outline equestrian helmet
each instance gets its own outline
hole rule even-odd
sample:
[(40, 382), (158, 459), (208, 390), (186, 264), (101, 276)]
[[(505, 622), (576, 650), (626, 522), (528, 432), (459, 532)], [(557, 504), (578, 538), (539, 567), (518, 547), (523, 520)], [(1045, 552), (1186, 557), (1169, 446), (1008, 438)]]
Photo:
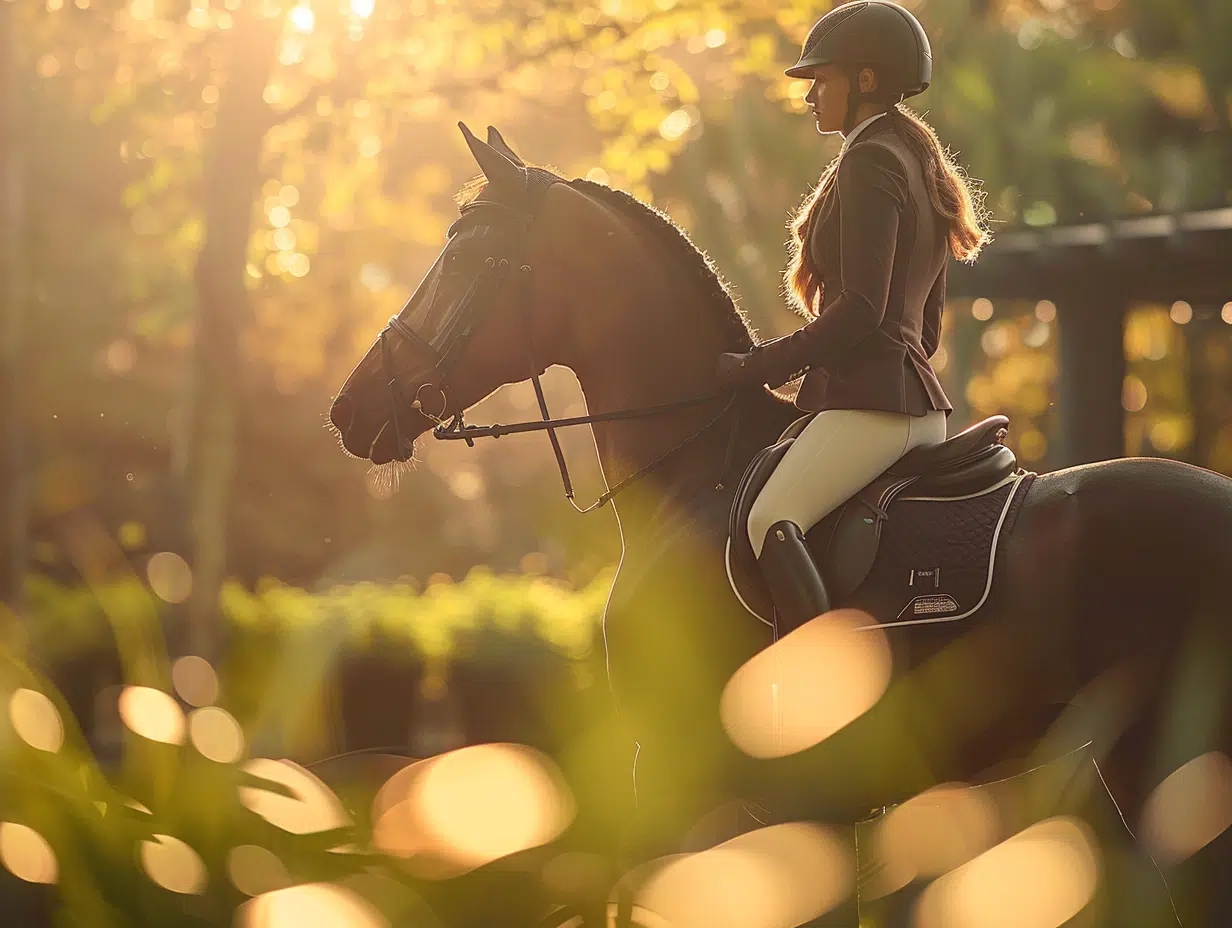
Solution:
[(932, 61), (930, 42), (921, 24), (913, 14), (900, 5), (889, 0), (860, 0), (835, 7), (815, 24), (804, 43), (799, 61), (785, 72), (789, 77), (810, 78), (815, 67), (831, 64), (873, 68), (878, 76), (879, 90), (888, 95), (914, 96), (926, 90), (931, 81)]

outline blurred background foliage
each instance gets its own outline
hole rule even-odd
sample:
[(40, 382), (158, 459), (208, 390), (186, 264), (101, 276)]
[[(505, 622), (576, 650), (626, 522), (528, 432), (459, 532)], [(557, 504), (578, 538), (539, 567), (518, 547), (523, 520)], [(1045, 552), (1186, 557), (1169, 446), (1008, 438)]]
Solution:
[[(122, 683), (176, 691), (161, 653), (206, 655), (218, 668), (248, 744), (305, 758), (361, 746), (400, 744), (424, 755), (483, 740), (515, 740), (563, 751), (555, 719), (573, 735), (607, 712), (597, 621), (620, 546), (613, 516), (576, 517), (563, 499), (543, 436), (511, 436), (473, 448), (427, 443), (399, 484), (342, 455), (324, 418), (334, 389), (410, 292), (442, 244), (456, 189), (476, 172), (454, 123), (495, 124), (528, 159), (629, 190), (669, 212), (715, 260), (764, 337), (796, 325), (779, 292), (788, 217), (838, 148), (802, 117), (805, 85), (780, 75), (825, 4), (798, 0), (533, 0), (3, 0), (0, 4), (0, 361), (2, 365), (5, 635), (17, 655), (48, 678), (37, 686), (15, 668), (6, 680), (65, 695), (59, 713), (74, 732), (72, 765), (121, 760), (126, 733), (114, 707)], [(983, 187), (998, 231), (1228, 205), (1232, 196), (1232, 5), (1208, 0), (912, 0), (934, 41), (935, 85), (915, 102)], [(1137, 305), (1126, 322), (1126, 453), (1174, 456), (1232, 474), (1232, 302), (1223, 307)], [(1028, 467), (1055, 465), (1056, 307), (1046, 302), (953, 300), (936, 362), (963, 422), (999, 411), (1012, 416), (1011, 443)], [(534, 396), (525, 385), (503, 389), (473, 414), (476, 421), (534, 418)], [(561, 436), (582, 494), (604, 488), (588, 433)], [(554, 368), (545, 380), (554, 414), (578, 415), (585, 407), (573, 375)]]
[[(138, 559), (173, 550), (192, 562), (200, 590), (271, 575), (296, 585), (464, 574), (475, 563), (515, 571), (527, 554), (547, 572), (584, 585), (619, 554), (610, 517), (575, 520), (556, 494), (542, 436), (511, 437), (475, 450), (429, 446), (396, 493), (341, 456), (323, 426), (330, 394), (427, 267), (454, 212), (451, 195), (475, 170), (453, 122), (498, 123), (513, 145), (540, 162), (629, 189), (669, 211), (715, 259), (764, 336), (795, 324), (779, 293), (786, 219), (836, 148), (801, 117), (803, 84), (781, 77), (781, 68), (821, 9), (815, 4), (608, 0), (604, 3), (228, 2), (221, 0), (35, 0), (6, 4), (13, 127), (4, 142), (19, 169), (20, 224), (8, 316), (22, 319), (8, 437), (23, 444), (31, 561), (42, 573), (71, 577), (54, 525), (59, 515), (87, 505)], [(998, 229), (1227, 204), (1231, 68), (1213, 36), (1226, 35), (1227, 4), (1139, 0), (935, 1), (914, 5), (934, 36), (937, 82), (917, 103), (985, 189)], [(1001, 410), (1014, 418), (1011, 440), (1028, 464), (1049, 466), (1056, 337), (1048, 307), (952, 305), (939, 364), (963, 420)], [(1194, 429), (1194, 415), (1226, 424), (1227, 397), (1194, 398), (1188, 371), (1201, 364), (1214, 384), (1228, 381), (1226, 318), (1160, 321), (1161, 308), (1146, 306), (1127, 320), (1129, 452), (1165, 454), (1232, 471), (1232, 432)], [(505, 420), (534, 414), (528, 388), (505, 388), (475, 416)], [(549, 398), (560, 415), (582, 410), (577, 385), (566, 371), (552, 371)], [(601, 486), (588, 435), (575, 429), (566, 446), (572, 460), (585, 459), (584, 486)]]

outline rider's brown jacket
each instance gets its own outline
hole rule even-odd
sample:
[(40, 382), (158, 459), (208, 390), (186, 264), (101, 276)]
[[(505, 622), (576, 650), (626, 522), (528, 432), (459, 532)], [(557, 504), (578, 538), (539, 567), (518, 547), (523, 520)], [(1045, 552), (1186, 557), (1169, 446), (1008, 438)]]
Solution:
[(817, 317), (792, 334), (757, 347), (751, 360), (760, 379), (774, 387), (806, 374), (795, 403), (810, 412), (836, 408), (880, 410), (918, 415), (952, 408), (928, 360), (938, 348), (949, 252), (946, 221), (932, 209), (920, 161), (900, 136), (891, 117), (870, 123), (842, 156), (835, 181), (812, 225), (808, 243), (824, 283), (823, 304)]

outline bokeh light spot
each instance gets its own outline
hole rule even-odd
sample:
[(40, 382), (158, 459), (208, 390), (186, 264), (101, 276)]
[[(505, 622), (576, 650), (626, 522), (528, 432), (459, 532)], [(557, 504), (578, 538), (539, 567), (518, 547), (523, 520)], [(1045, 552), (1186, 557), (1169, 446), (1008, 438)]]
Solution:
[(51, 700), (45, 694), (22, 687), (14, 692), (9, 702), (9, 719), (18, 736), (31, 747), (51, 753), (57, 752), (63, 743), (64, 729), (60, 715)]
[(216, 699), (218, 694), (218, 681), (213, 667), (201, 656), (189, 655), (180, 658), (174, 662), (171, 673), (174, 687), (179, 696), (190, 705), (198, 707), (211, 705)]
[(189, 597), (192, 587), (192, 572), (186, 561), (179, 555), (173, 552), (160, 552), (153, 555), (147, 563), (147, 579), (152, 590), (158, 597), (169, 603), (181, 603)]
[(552, 762), (538, 751), (516, 744), (484, 744), (459, 749), (404, 768), (383, 787), (374, 801), (374, 843), (385, 852), (406, 856), (417, 855), (433, 869), (429, 876), (452, 875), (526, 849), (543, 845), (558, 836), (573, 818), (573, 800)]
[(1146, 405), (1148, 398), (1148, 392), (1146, 386), (1140, 378), (1132, 374), (1126, 376), (1123, 381), (1122, 400), (1122, 407), (1129, 412), (1137, 412), (1142, 410)]
[(933, 882), (922, 894), (916, 908), (916, 928), (986, 928), (992, 924), (1002, 928), (1056, 928), (1080, 912), (1092, 898), (1099, 878), (1099, 866), (1090, 829), (1076, 819), (1058, 816), (1031, 826)]
[(255, 787), (241, 787), (239, 791), (241, 801), (248, 809), (282, 830), (295, 834), (307, 834), (343, 827), (350, 822), (340, 801), (324, 782), (294, 762), (284, 759), (255, 758), (246, 763), (243, 769), (252, 775), (283, 784), (295, 795), (290, 797)]
[(753, 657), (734, 674), (724, 690), (719, 707), (722, 723), (733, 743), (748, 755), (765, 758), (786, 756), (816, 745), (866, 712), (879, 700), (891, 678), (891, 656), (885, 635), (870, 616), (857, 610), (836, 610), (808, 622)]
[(986, 791), (962, 784), (942, 784), (913, 797), (890, 811), (876, 829), (875, 846), (880, 865), (868, 894), (870, 899), (896, 891), (918, 877), (940, 875), (961, 865), (996, 844), (999, 824), (996, 805)]
[(297, 30), (305, 33), (309, 33), (314, 29), (315, 23), (315, 15), (311, 8), (307, 6), (302, 5), (294, 7), (290, 12), (289, 17), (292, 26)]
[(118, 702), (120, 715), (126, 726), (135, 733), (152, 741), (171, 744), (183, 743), (185, 732), (185, 723), (183, 713), (173, 697), (163, 691), (148, 687), (127, 686), (123, 689)]
[(1142, 839), (1161, 863), (1173, 864), (1188, 858), (1217, 838), (1232, 825), (1232, 760), (1220, 752), (1209, 752), (1189, 761), (1167, 776), (1153, 791), (1143, 809)]
[(121, 338), (111, 342), (106, 349), (104, 357), (105, 366), (111, 373), (119, 375), (129, 373), (135, 365), (137, 358), (136, 348), (130, 340)]
[(336, 885), (321, 883), (312, 883), (293, 886), (261, 895), (244, 904), (237, 912), (235, 924), (238, 928), (385, 928), (389, 923), (376, 908), (356, 893)]
[(281, 860), (268, 849), (253, 845), (241, 845), (233, 848), (228, 854), (226, 865), (229, 878), (238, 890), (248, 896), (257, 896), (291, 886), (292, 880)]
[(238, 761), (243, 754), (244, 746), (243, 732), (235, 719), (226, 711), (217, 707), (206, 707), (194, 711), (189, 718), (189, 733), (192, 744), (205, 757), (218, 763), (229, 764)]
[(744, 834), (705, 851), (672, 859), (648, 880), (638, 896), (638, 903), (662, 918), (674, 928), (788, 928), (805, 923), (834, 907), (850, 893), (855, 878), (845, 845), (829, 830), (815, 824), (787, 823)]
[(58, 877), (58, 866), (54, 852), (42, 835), (28, 826), (11, 822), (0, 822), (0, 861), (15, 876), (27, 882), (49, 884), (55, 883)]
[(207, 881), (206, 869), (199, 855), (188, 845), (179, 839), (167, 835), (153, 834), (152, 839), (141, 842), (139, 854), (142, 865), (151, 880), (169, 891), (182, 894), (197, 894), (203, 891)]

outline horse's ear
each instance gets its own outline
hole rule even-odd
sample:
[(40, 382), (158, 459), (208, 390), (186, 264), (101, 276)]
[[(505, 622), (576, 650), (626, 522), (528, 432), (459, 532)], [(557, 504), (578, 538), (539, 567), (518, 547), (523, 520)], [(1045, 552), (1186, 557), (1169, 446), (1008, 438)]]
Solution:
[(521, 167), (526, 167), (525, 162), (510, 147), (496, 128), (490, 125), (487, 128), (487, 143), (492, 147), (503, 154), (515, 163)]
[(510, 193), (521, 193), (525, 188), (525, 169), (497, 149), (477, 138), (463, 122), (457, 123), (470, 149), (483, 173), (491, 185), (498, 190)]

